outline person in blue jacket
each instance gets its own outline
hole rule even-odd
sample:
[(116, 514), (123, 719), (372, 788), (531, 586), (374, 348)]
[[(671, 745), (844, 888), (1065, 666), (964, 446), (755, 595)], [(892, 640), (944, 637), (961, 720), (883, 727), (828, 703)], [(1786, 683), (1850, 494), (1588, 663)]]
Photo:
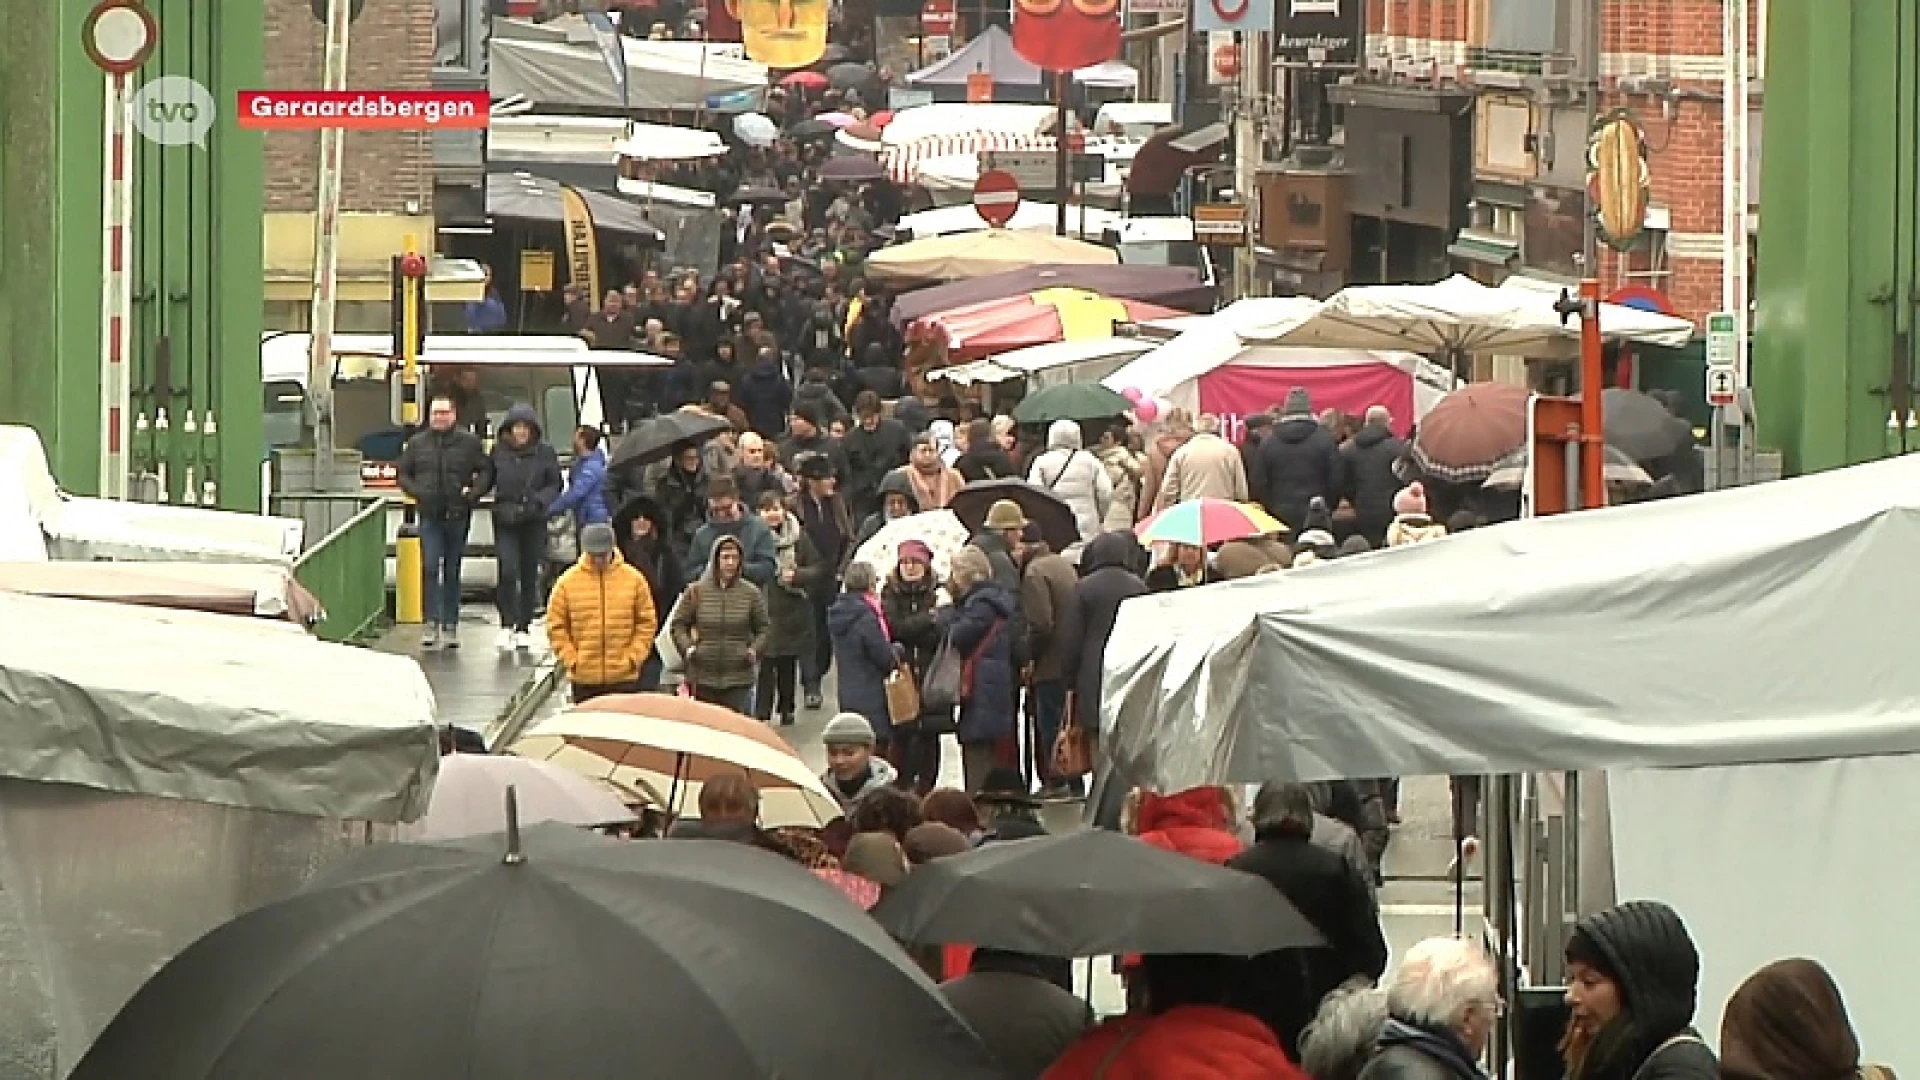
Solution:
[(604, 493), (607, 465), (607, 458), (601, 446), (602, 434), (597, 428), (582, 426), (575, 430), (573, 441), (573, 459), (564, 493), (549, 507), (549, 516), (558, 517), (570, 512), (574, 514), (577, 527), (611, 522), (611, 511)]

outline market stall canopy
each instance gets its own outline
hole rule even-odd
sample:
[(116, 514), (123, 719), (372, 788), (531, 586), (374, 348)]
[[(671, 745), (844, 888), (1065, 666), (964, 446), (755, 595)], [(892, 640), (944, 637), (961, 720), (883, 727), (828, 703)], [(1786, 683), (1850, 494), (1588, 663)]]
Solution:
[(627, 39), (622, 43), (628, 72), (628, 100), (622, 103), (601, 52), (591, 44), (495, 37), (489, 44), (488, 89), (495, 99), (520, 95), (536, 106), (636, 110), (705, 109), (709, 97), (745, 91), (762, 92), (767, 84), (767, 68), (733, 54), (727, 47), (694, 42), (670, 42)]
[(1106, 337), (1054, 342), (1014, 350), (996, 355), (994, 360), (1000, 367), (1023, 373), (1030, 377), (1072, 365), (1110, 363), (1117, 367), (1134, 357), (1156, 348), (1160, 342), (1132, 337)]
[[(925, 210), (902, 216), (896, 224), (896, 232), (908, 234), (915, 239), (987, 230), (992, 227), (971, 204)], [(1082, 206), (1069, 206), (1067, 219), (1069, 234), (1098, 241), (1109, 228), (1116, 228), (1125, 216), (1116, 211)], [(1054, 231), (1057, 226), (1058, 207), (1054, 204), (1021, 200), (1013, 216), (1003, 227), (1016, 231)]]
[[(492, 173), (487, 176), (487, 213), (493, 219), (525, 222), (558, 227), (565, 223), (562, 187), (552, 180), (523, 173), (504, 174)], [(665, 235), (647, 220), (642, 207), (628, 201), (595, 191), (576, 189), (586, 204), (595, 229), (659, 243)]]
[(1110, 339), (1116, 326), (1170, 314), (1169, 310), (1141, 301), (1113, 299), (1092, 291), (1067, 288), (1053, 288), (996, 300), (990, 300), (930, 316), (916, 322), (911, 329), (915, 335), (944, 341), (948, 356), (958, 359), (968, 359), (1051, 342)]
[(690, 161), (725, 156), (729, 147), (718, 133), (699, 128), (645, 123), (634, 123), (617, 149), (621, 156), (640, 161)]
[(996, 102), (992, 103), (936, 103), (900, 110), (882, 131), (883, 143), (888, 146), (905, 145), (933, 137), (972, 132), (1035, 136), (1049, 133), (1055, 118), (1053, 106)]
[(1920, 535), (1920, 459), (1903, 457), (1804, 477), (1674, 499), (1516, 522), (1301, 570), (1126, 601), (1105, 657), (1102, 742), (1125, 775), (1164, 792), (1202, 784), (1396, 775), (1474, 775), (1626, 768), (1672, 768), (1920, 752), (1920, 691), (1900, 650), (1886, 648), (1920, 604), (1920, 581), (1909, 564)]
[(868, 281), (895, 286), (938, 283), (986, 276), (1037, 264), (1116, 265), (1118, 260), (1115, 250), (1045, 233), (996, 230), (932, 238), (884, 248), (870, 255), (863, 268)]
[[(964, 92), (972, 75), (989, 74), (997, 90), (1003, 87), (1030, 90), (1041, 98), (1049, 92), (1051, 82), (1039, 68), (1018, 54), (1008, 32), (1000, 26), (990, 26), (961, 49), (930, 65), (906, 75), (907, 85), (929, 89), (947, 88)], [(1111, 61), (1075, 71), (1073, 78), (1076, 83), (1097, 88), (1129, 88), (1137, 84), (1139, 74), (1123, 62)]]
[(0, 620), (33, 632), (9, 634), (0, 647), (0, 776), (337, 820), (398, 822), (424, 813), (438, 758), (433, 695), (418, 664), (411, 658), (322, 642), (280, 626), (215, 614), (0, 593)]
[(506, 163), (613, 166), (618, 164), (620, 143), (628, 136), (629, 123), (621, 118), (565, 115), (512, 115), (491, 117), (487, 134), (486, 151), (489, 167)]
[(1029, 265), (917, 291), (898, 297), (890, 312), (894, 324), (903, 326), (924, 316), (983, 301), (1055, 287), (1086, 289), (1116, 298), (1140, 300), (1180, 310), (1203, 311), (1212, 308), (1216, 294), (1194, 268), (1144, 265), (1072, 264), (1053, 263)]
[(39, 596), (100, 601), (272, 619), (304, 628), (323, 615), (316, 597), (296, 580), (289, 568), (262, 563), (240, 564), (176, 562), (115, 562), (41, 561), (33, 562), (0, 562), (0, 591)]
[[(1547, 357), (1577, 354), (1581, 326), (1577, 319), (1563, 325), (1554, 308), (1554, 297), (1531, 290), (1493, 288), (1458, 275), (1428, 285), (1353, 285), (1335, 294), (1316, 310), (1289, 327), (1276, 325), (1258, 335), (1262, 343), (1360, 349), (1401, 349), (1424, 353), (1495, 354)], [(1608, 340), (1672, 347), (1684, 346), (1694, 335), (1694, 325), (1683, 319), (1603, 303), (1600, 328)]]

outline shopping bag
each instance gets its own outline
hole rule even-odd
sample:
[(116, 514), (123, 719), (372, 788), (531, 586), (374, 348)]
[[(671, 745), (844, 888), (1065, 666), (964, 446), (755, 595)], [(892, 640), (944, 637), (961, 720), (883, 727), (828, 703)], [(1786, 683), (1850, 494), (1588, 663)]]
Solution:
[(1061, 727), (1051, 748), (1051, 766), (1052, 778), (1055, 782), (1075, 779), (1088, 775), (1092, 770), (1092, 743), (1090, 735), (1082, 726), (1077, 715), (1077, 695), (1071, 691), (1067, 694)]
[(921, 696), (912, 669), (902, 662), (886, 679), (885, 687), (888, 709), (891, 721), (895, 726), (915, 723), (921, 711)]

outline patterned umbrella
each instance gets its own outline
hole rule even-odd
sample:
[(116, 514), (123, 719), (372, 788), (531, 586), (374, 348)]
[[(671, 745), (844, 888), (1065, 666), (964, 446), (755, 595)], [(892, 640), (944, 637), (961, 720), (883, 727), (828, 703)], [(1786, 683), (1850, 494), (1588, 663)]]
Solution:
[(816, 868), (812, 872), (818, 877), (836, 887), (864, 911), (870, 911), (881, 900), (881, 889), (878, 884), (858, 875), (839, 869), (824, 869)]
[(1136, 526), (1136, 531), (1143, 543), (1175, 543), (1193, 546), (1209, 547), (1230, 541), (1287, 532), (1287, 527), (1257, 506), (1216, 498), (1200, 498), (1168, 507)]
[(1446, 394), (1419, 422), (1411, 449), (1411, 458), (1420, 471), (1439, 480), (1456, 483), (1478, 483), (1486, 480), (1508, 453), (1526, 442), (1529, 392), (1526, 388), (1496, 383), (1475, 383)]
[(933, 554), (933, 570), (936, 580), (946, 580), (951, 557), (970, 541), (970, 533), (951, 511), (942, 509), (915, 514), (888, 522), (856, 551), (853, 560), (868, 563), (882, 580), (893, 571), (898, 561), (897, 551), (900, 544), (908, 540), (920, 540), (928, 545)]

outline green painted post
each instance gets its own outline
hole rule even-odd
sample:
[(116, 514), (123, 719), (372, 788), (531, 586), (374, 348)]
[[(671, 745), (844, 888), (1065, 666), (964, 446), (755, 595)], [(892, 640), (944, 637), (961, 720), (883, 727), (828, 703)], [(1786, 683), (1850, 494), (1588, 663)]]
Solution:
[(240, 91), (263, 86), (265, 43), (264, 3), (207, 4), (193, 0), (168, 0), (190, 11), (216, 10), (218, 20), (211, 42), (211, 89), (223, 112), (212, 136), (212, 207), (217, 216), (208, 240), (210, 303), (220, 316), (208, 327), (206, 341), (213, 373), (212, 402), (221, 425), (215, 457), (221, 507), (258, 513), (261, 507), (261, 466), (266, 456), (259, 356), (264, 314), (264, 145), (261, 133), (239, 129), (232, 110)]
[(1920, 105), (1920, 59), (1911, 42), (1920, 34), (1920, 0), (1845, 5), (1813, 0), (1772, 0), (1767, 80), (1754, 375), (1762, 445), (1781, 449), (1792, 473), (1806, 473), (1879, 458), (1887, 452), (1888, 385), (1899, 340), (1912, 356), (1916, 211), (1914, 179), (1920, 160), (1912, 122)]

